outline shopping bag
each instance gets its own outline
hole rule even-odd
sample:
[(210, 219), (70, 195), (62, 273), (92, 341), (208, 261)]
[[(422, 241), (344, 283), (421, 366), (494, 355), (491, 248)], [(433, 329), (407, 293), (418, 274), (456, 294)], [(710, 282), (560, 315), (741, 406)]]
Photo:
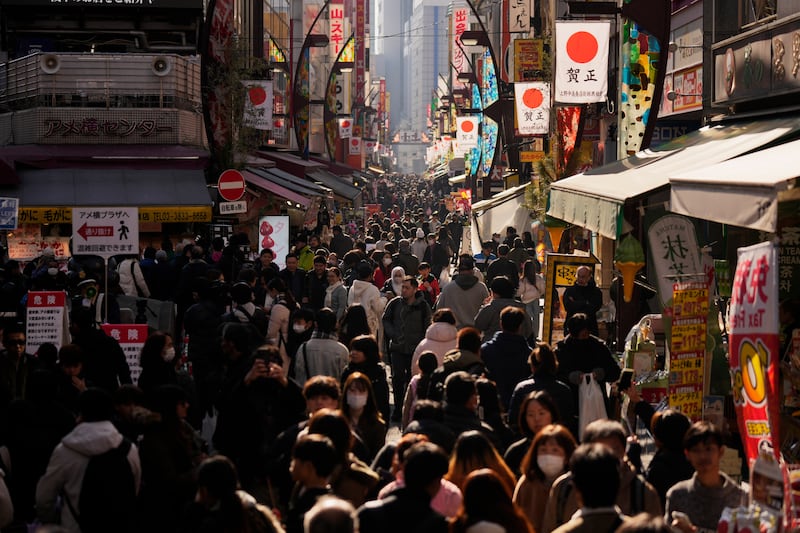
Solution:
[(587, 373), (582, 376), (579, 387), (579, 438), (582, 442), (584, 431), (587, 425), (595, 420), (608, 418), (604, 398), (599, 384), (595, 379), (593, 373)]

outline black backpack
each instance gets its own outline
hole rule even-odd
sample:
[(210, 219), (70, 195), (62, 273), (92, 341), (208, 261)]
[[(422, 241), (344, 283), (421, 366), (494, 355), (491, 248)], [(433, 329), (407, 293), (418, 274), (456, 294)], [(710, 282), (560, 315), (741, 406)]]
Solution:
[(82, 533), (97, 533), (111, 531), (127, 531), (131, 529), (136, 501), (136, 493), (133, 473), (127, 457), (132, 445), (128, 439), (124, 438), (120, 445), (101, 454), (91, 457), (87, 465), (81, 487), (77, 510), (68, 497), (65, 497), (66, 504), (78, 523)]

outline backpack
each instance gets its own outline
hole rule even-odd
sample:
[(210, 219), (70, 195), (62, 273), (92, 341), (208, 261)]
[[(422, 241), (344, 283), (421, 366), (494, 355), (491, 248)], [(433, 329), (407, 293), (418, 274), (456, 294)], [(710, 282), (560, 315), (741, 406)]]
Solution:
[(127, 531), (133, 521), (136, 501), (136, 493), (133, 472), (127, 457), (132, 445), (130, 440), (125, 437), (119, 446), (89, 459), (81, 486), (77, 509), (65, 494), (65, 502), (78, 523), (82, 533), (97, 533), (111, 531)]

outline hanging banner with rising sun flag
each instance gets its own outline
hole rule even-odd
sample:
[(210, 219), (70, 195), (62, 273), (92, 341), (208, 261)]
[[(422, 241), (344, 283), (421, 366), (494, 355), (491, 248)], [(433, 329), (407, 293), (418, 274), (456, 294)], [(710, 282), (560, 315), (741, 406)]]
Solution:
[(608, 88), (608, 62), (610, 22), (586, 22), (558, 21), (556, 25), (556, 67), (554, 76), (555, 86), (555, 101), (561, 103), (592, 103), (605, 101)]
[(273, 88), (272, 81), (262, 80), (247, 80), (242, 82), (246, 91), (243, 114), (243, 125), (259, 130), (272, 130)]
[(353, 120), (349, 118), (340, 118), (338, 122), (339, 124), (339, 138), (343, 139), (345, 138), (349, 138), (352, 136), (352, 132)]
[(362, 155), (362, 139), (358, 137), (352, 137), (349, 142), (349, 152), (348, 150), (349, 155)]
[(518, 82), (514, 84), (517, 123), (519, 135), (545, 135), (549, 133), (550, 111), (550, 87), (548, 82), (532, 82), (522, 83)]
[(462, 150), (466, 150), (477, 146), (478, 142), (478, 117), (456, 117), (457, 127), (457, 138), (459, 145)]

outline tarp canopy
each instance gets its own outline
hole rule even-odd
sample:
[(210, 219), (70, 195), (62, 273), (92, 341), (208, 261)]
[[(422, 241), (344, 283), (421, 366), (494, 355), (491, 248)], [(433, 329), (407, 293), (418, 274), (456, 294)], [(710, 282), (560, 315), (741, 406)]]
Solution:
[(472, 205), (472, 212), (473, 222), (471, 232), (471, 245), (474, 253), (480, 251), (482, 242), (490, 240), (493, 232), (504, 234), (506, 227), (513, 226), (521, 233), (530, 229), (530, 210), (523, 206), (525, 189), (527, 183), (504, 191), (490, 198), (476, 203)]
[(659, 147), (642, 151), (628, 158), (555, 182), (551, 186), (547, 215), (589, 229), (609, 238), (616, 239), (622, 230), (623, 205), (626, 201), (669, 186), (669, 178), (740, 156), (759, 149), (800, 130), (800, 118), (794, 117), (707, 126)]
[(350, 183), (348, 183), (342, 178), (325, 170), (315, 170), (308, 173), (309, 180), (317, 181), (334, 192), (334, 194), (352, 202), (361, 194), (361, 190)]
[(669, 181), (671, 187), (670, 210), (677, 213), (712, 221), (774, 233), (777, 229), (779, 193), (794, 187), (796, 178), (800, 175), (800, 170), (796, 167), (798, 154), (800, 150), (800, 140), (796, 140), (720, 163), (670, 176)]

